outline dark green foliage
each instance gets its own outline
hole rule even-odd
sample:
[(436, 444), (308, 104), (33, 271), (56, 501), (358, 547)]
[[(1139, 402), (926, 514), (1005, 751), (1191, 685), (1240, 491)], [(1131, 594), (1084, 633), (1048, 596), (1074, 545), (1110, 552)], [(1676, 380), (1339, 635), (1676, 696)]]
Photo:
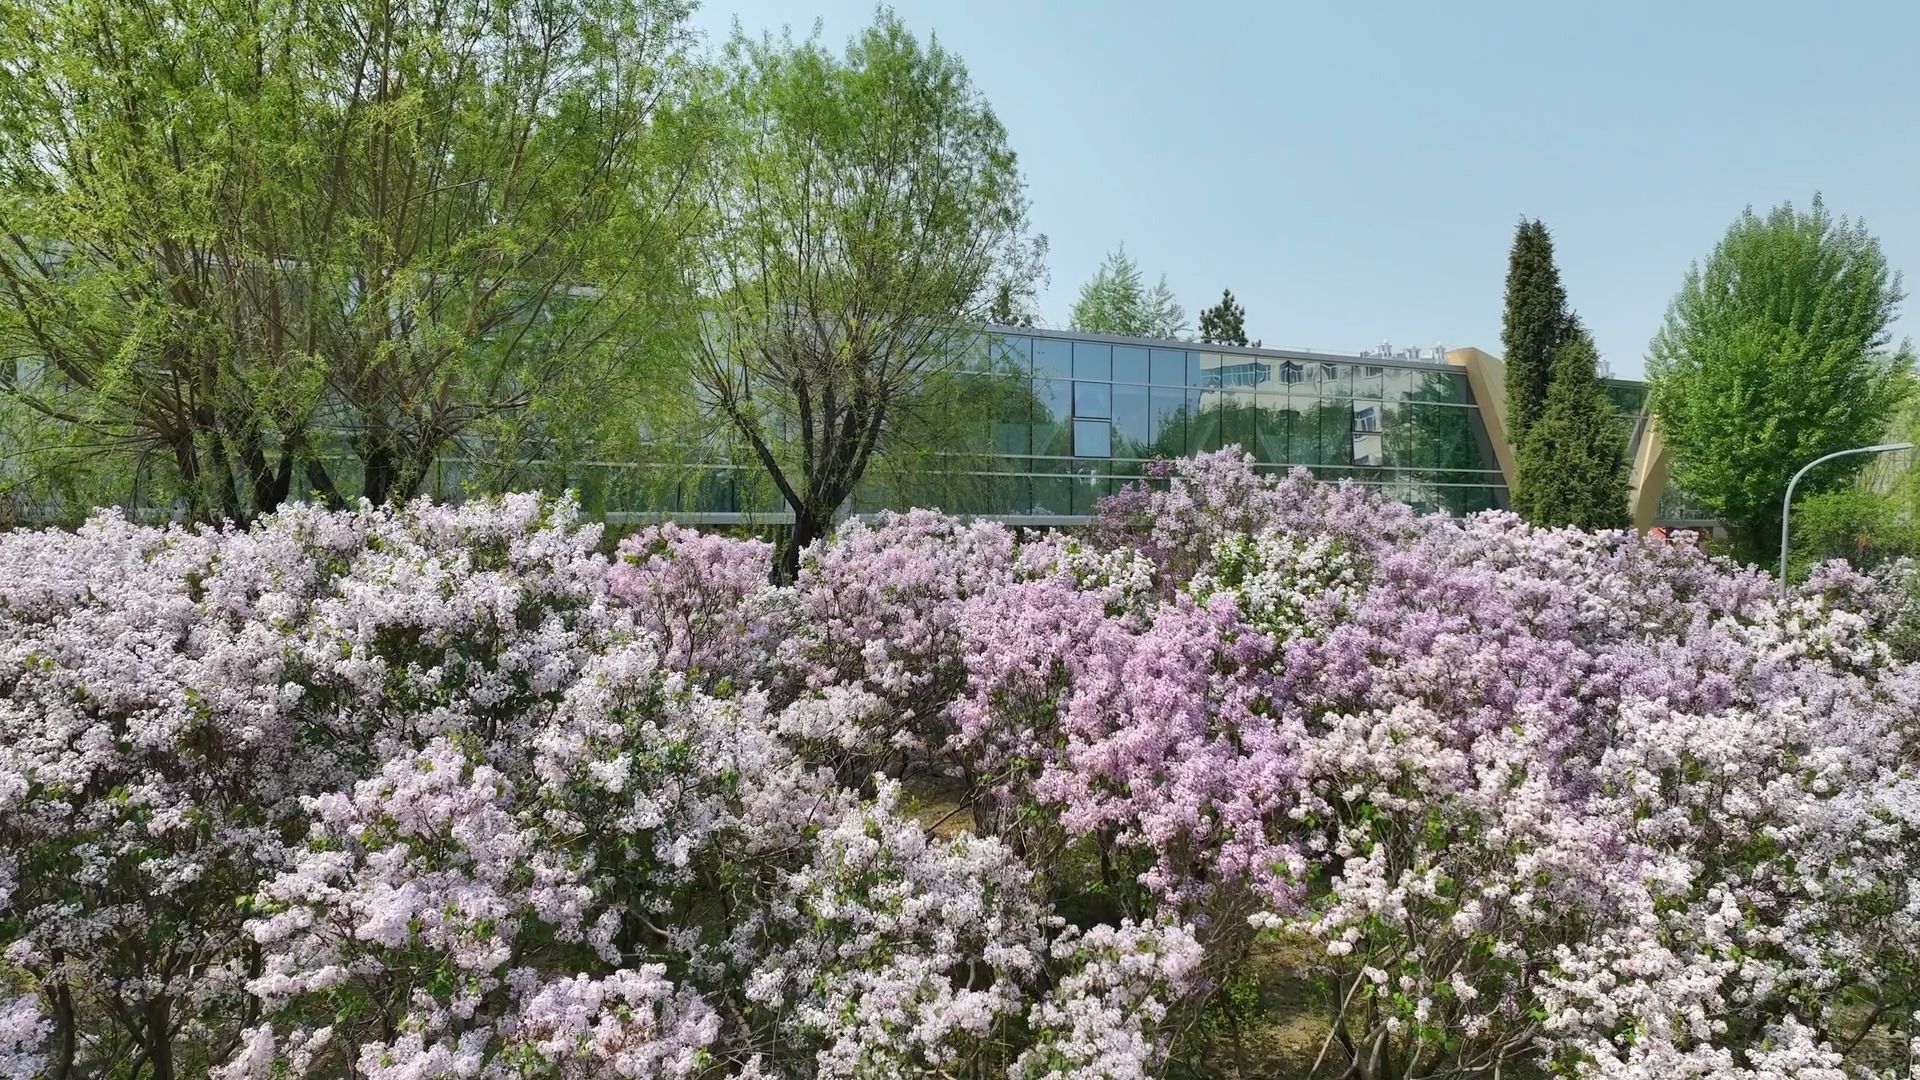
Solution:
[(1244, 325), (1245, 312), (1243, 307), (1236, 301), (1230, 289), (1226, 289), (1218, 305), (1202, 310), (1199, 316), (1200, 342), (1244, 346), (1249, 344)]
[[(1672, 480), (1726, 524), (1748, 559), (1776, 558), (1780, 507), (1788, 480), (1799, 467), (1824, 454), (1881, 441), (1893, 413), (1909, 392), (1913, 353), (1905, 341), (1895, 344), (1889, 331), (1904, 295), (1877, 242), (1859, 222), (1830, 216), (1817, 195), (1808, 213), (1783, 204), (1762, 218), (1749, 209), (1741, 215), (1702, 266), (1692, 267), (1651, 347), (1648, 362), (1653, 407), (1673, 457)], [(1843, 488), (1869, 461), (1855, 455), (1809, 473), (1797, 490), (1806, 496)]]
[(1021, 301), (1012, 282), (1003, 281), (997, 287), (986, 319), (991, 324), (1005, 326), (1032, 327), (1035, 323), (1035, 316)]
[(1603, 392), (1596, 376), (1597, 357), (1590, 336), (1580, 331), (1559, 349), (1550, 372), (1550, 388), (1544, 412), (1531, 428), (1519, 450), (1518, 479), (1512, 496), (1514, 509), (1535, 524), (1554, 527), (1571, 526), (1589, 529), (1624, 528), (1629, 524), (1624, 436), (1614, 407)]
[(1516, 231), (1510, 254), (1502, 335), (1506, 373), (1507, 434), (1515, 447), (1522, 446), (1528, 431), (1546, 410), (1551, 369), (1561, 347), (1575, 335), (1578, 325), (1568, 309), (1567, 295), (1555, 264), (1551, 236), (1542, 221), (1523, 219)]
[(1535, 524), (1554, 527), (1619, 528), (1628, 525), (1625, 448), (1615, 409), (1597, 381), (1597, 351), (1571, 310), (1554, 261), (1552, 238), (1538, 219), (1521, 221), (1511, 249), (1503, 327), (1506, 373), (1507, 427), (1518, 457), (1512, 508)]

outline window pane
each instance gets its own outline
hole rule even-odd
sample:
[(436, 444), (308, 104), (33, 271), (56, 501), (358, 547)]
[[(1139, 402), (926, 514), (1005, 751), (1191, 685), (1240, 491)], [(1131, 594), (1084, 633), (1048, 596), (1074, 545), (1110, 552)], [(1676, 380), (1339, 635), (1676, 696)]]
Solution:
[(1046, 338), (1034, 338), (1033, 343), (1033, 363), (1035, 376), (1069, 377), (1072, 372), (1072, 342)]
[(992, 356), (998, 350), (992, 334), (978, 333), (959, 335), (951, 344), (952, 351), (958, 358), (957, 371), (970, 373), (988, 370)]
[(1386, 369), (1383, 365), (1361, 365), (1356, 368), (1354, 379), (1354, 395), (1358, 398), (1379, 400), (1384, 392)]
[(1351, 375), (1347, 365), (1330, 362), (1320, 362), (1315, 373), (1322, 397), (1351, 397)]
[(1405, 463), (1418, 468), (1478, 468), (1477, 456), (1473, 452), (1468, 410), (1459, 406), (1405, 405), (1398, 412), (1393, 429), (1393, 442), (1398, 447), (1397, 456)]
[(1133, 346), (1114, 346), (1112, 360), (1112, 378), (1116, 382), (1145, 383), (1149, 381), (1149, 362), (1147, 349)]
[(1198, 453), (1216, 450), (1221, 447), (1217, 395), (1190, 388), (1187, 392), (1188, 432), (1188, 453)]
[(1220, 419), (1220, 446), (1237, 446), (1244, 450), (1251, 451), (1255, 449), (1257, 411), (1251, 394), (1236, 394), (1224, 397), (1217, 408)]
[(1094, 513), (1099, 500), (1110, 494), (1112, 482), (1104, 476), (1076, 477), (1073, 490), (1073, 513), (1087, 515)]
[(1075, 420), (1073, 427), (1073, 451), (1075, 457), (1109, 457), (1111, 453), (1111, 426), (1106, 420)]
[(1258, 398), (1255, 440), (1256, 444), (1255, 454), (1262, 463), (1289, 463), (1288, 422), (1287, 400), (1284, 395), (1264, 394)]
[[(1032, 429), (1032, 445), (1034, 455), (1062, 457), (1069, 456), (1071, 449), (1071, 435), (1070, 420), (1061, 420), (1048, 422), (1036, 422)], [(1047, 472), (1050, 463), (1036, 457), (1034, 471)]]
[[(1030, 513), (1033, 507), (1031, 480), (1024, 476), (1008, 476), (1004, 475), (991, 478), (993, 486), (992, 502), (999, 512), (1017, 514)], [(1016, 468), (1025, 469), (1026, 462), (1014, 462)]]
[(1450, 371), (1422, 373), (1418, 385), (1408, 394), (1412, 400), (1435, 403), (1465, 403), (1468, 399), (1465, 375)]
[(1343, 400), (1330, 401), (1324, 399), (1319, 409), (1321, 463), (1327, 465), (1346, 465), (1351, 463), (1353, 410), (1350, 402)]
[(1383, 464), (1382, 455), (1382, 436), (1377, 433), (1354, 431), (1352, 438), (1353, 464), (1357, 466), (1377, 466)]
[(1109, 384), (1102, 382), (1075, 382), (1073, 386), (1074, 416), (1080, 417), (1106, 419), (1112, 415), (1111, 395), (1112, 389)]
[(1297, 392), (1289, 396), (1289, 417), (1287, 462), (1291, 464), (1312, 465), (1319, 463), (1318, 419), (1316, 414), (1320, 404), (1316, 398)]
[(1151, 439), (1149, 392), (1145, 386), (1116, 385), (1113, 389), (1113, 412), (1115, 449), (1116, 456), (1131, 457), (1152, 456), (1147, 452)]
[(1001, 454), (1012, 455), (1027, 455), (1030, 451), (1031, 427), (1029, 422), (1023, 419), (1019, 421), (997, 420), (992, 425), (992, 440), (995, 451)]
[(1036, 407), (1039, 411), (1034, 418), (1032, 439), (1033, 453), (1040, 455), (1067, 455), (1070, 451), (1070, 430), (1068, 426), (1071, 409), (1071, 383), (1065, 380), (1036, 378), (1033, 382)]
[(1071, 485), (1074, 481), (1067, 477), (1040, 477), (1032, 480), (1032, 512), (1038, 514), (1071, 514), (1072, 498)]
[(1391, 404), (1415, 398), (1424, 382), (1433, 374), (1409, 369), (1387, 368), (1383, 373), (1381, 398)]
[(1065, 380), (1035, 378), (1034, 383), (1034, 396), (1043, 413), (1035, 417), (1036, 420), (1051, 418), (1064, 419), (1070, 414), (1071, 384)]
[(1188, 386), (1209, 388), (1221, 386), (1220, 370), (1227, 359), (1219, 354), (1188, 353)]
[(1237, 356), (1221, 357), (1223, 363), (1214, 370), (1218, 386), (1230, 389), (1255, 389), (1275, 380), (1274, 365), (1265, 361)]
[(1023, 336), (995, 335), (993, 339), (993, 354), (990, 361), (990, 370), (1003, 374), (1025, 376), (1031, 372), (1032, 339)]
[(1186, 400), (1184, 390), (1155, 388), (1150, 391), (1151, 424), (1149, 438), (1154, 456), (1177, 457), (1187, 454)]
[(1112, 380), (1112, 346), (1102, 343), (1074, 342), (1073, 347), (1073, 373), (1076, 378), (1106, 381)]
[(1157, 385), (1168, 386), (1184, 386), (1186, 382), (1186, 354), (1181, 350), (1151, 349), (1150, 354), (1150, 364), (1151, 382)]

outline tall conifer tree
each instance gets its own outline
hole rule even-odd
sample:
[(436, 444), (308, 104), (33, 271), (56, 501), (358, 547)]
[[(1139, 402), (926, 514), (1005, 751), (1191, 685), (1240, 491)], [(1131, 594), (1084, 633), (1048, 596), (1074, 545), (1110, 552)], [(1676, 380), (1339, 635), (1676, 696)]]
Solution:
[(1597, 354), (1589, 334), (1577, 328), (1553, 359), (1545, 408), (1520, 447), (1513, 508), (1534, 524), (1553, 527), (1571, 526), (1589, 529), (1625, 528), (1629, 523), (1624, 435), (1615, 408), (1606, 396), (1597, 377)]
[(1244, 346), (1249, 344), (1244, 325), (1245, 311), (1227, 288), (1218, 304), (1202, 311), (1199, 317), (1200, 340), (1204, 343), (1230, 344)]
[(1551, 372), (1556, 355), (1577, 331), (1554, 260), (1552, 238), (1543, 223), (1536, 219), (1523, 219), (1517, 228), (1510, 255), (1502, 336), (1506, 373), (1506, 419), (1509, 441), (1517, 448), (1523, 445), (1528, 431), (1546, 409)]

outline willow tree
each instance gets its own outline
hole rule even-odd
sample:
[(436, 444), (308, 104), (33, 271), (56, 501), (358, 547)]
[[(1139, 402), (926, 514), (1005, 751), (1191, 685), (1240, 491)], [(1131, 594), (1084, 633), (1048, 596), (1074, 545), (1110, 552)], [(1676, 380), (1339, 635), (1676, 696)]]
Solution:
[(884, 11), (838, 57), (813, 40), (735, 35), (722, 54), (719, 95), (727, 134), (708, 201), (707, 253), (698, 263), (706, 316), (696, 375), (709, 400), (768, 474), (795, 518), (779, 562), (779, 573), (792, 575), (802, 549), (822, 534), (913, 410), (927, 406), (938, 376), (956, 369), (1004, 283), (1019, 294), (1038, 274), (1039, 245), (1028, 236), (1025, 190), (1002, 125), (969, 80), (963, 63), (930, 38), (923, 46), (891, 12)]
[(553, 0), (530, 6), (471, 0), (79, 0), (24, 0), (0, 14), (0, 64), (9, 84), (0, 111), (0, 349), (21, 375), (0, 388), (11, 410), (101, 460), (139, 462), (202, 517), (246, 517), (311, 488), (328, 497), (404, 498), (442, 455), (479, 458), (509, 475), (525, 456), (565, 452), (586, 418), (614, 415), (606, 403), (636, 401), (640, 358), (673, 354), (666, 341), (691, 203), (687, 128), (676, 106), (688, 86), (686, 8), (679, 0)]

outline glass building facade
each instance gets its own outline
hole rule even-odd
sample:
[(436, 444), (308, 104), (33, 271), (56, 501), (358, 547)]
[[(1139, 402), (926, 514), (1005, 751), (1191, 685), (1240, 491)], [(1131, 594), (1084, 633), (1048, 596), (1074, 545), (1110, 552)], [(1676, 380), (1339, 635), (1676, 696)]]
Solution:
[[(1488, 426), (1463, 369), (1443, 362), (1118, 338), (1036, 329), (991, 328), (971, 340), (951, 382), (931, 405), (940, 415), (920, 418), (935, 444), (871, 469), (849, 508), (857, 514), (919, 505), (1028, 523), (1084, 520), (1099, 499), (1145, 476), (1150, 462), (1239, 445), (1254, 455), (1261, 471), (1280, 472), (1303, 466), (1321, 480), (1353, 480), (1422, 509), (1462, 514), (1508, 505), (1508, 489)], [(650, 475), (653, 466), (620, 465), (600, 492), (592, 476), (576, 481), (589, 505), (709, 519), (780, 517), (785, 508), (755, 466), (716, 460)], [(1629, 439), (1629, 458), (1647, 429), (1645, 384), (1605, 380)]]
[[(1424, 508), (1464, 513), (1505, 505), (1506, 486), (1464, 374), (1445, 364), (1009, 329), (989, 331), (975, 344), (961, 378), (969, 383), (954, 394), (959, 441), (978, 439), (991, 449), (923, 493), (951, 511), (1013, 517), (1083, 517), (1105, 495), (1144, 476), (1149, 462), (1240, 445), (1270, 472), (1305, 466), (1321, 479), (1357, 481)], [(897, 503), (899, 493), (881, 483), (855, 500), (861, 512)]]

